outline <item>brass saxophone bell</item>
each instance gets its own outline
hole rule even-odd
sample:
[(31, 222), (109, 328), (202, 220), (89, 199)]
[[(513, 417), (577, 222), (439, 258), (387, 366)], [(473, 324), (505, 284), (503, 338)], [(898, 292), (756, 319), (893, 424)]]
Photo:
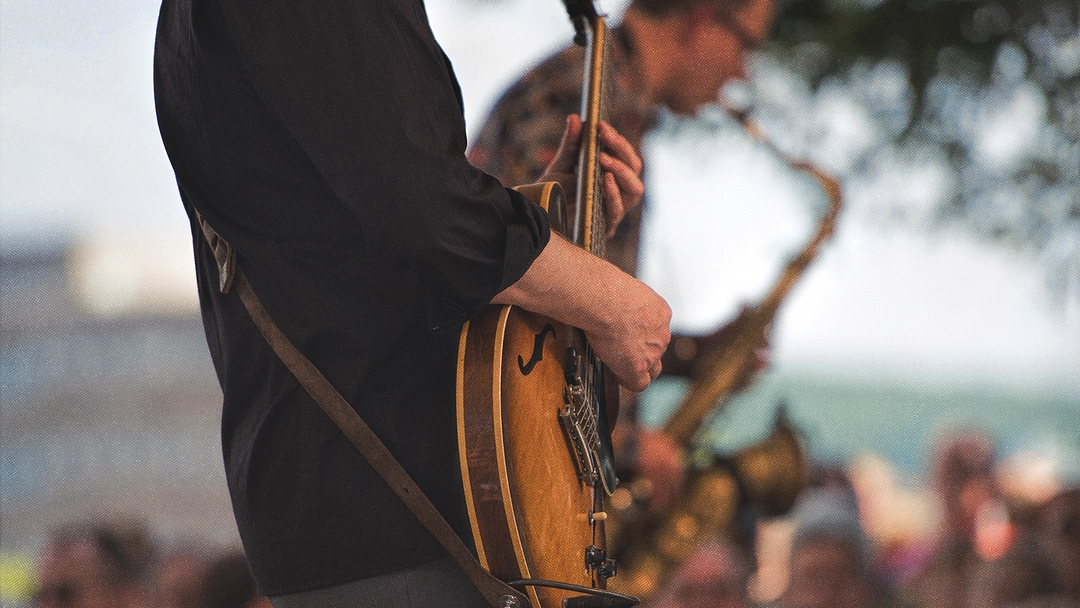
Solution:
[(769, 435), (757, 443), (747, 447), (726, 458), (718, 458), (718, 464), (725, 464), (732, 469), (740, 483), (743, 501), (757, 505), (763, 515), (772, 516), (782, 515), (790, 509), (802, 488), (806, 486), (810, 472), (809, 459), (801, 436), (788, 418), (785, 407), (781, 404)]
[(728, 456), (710, 456), (695, 470), (691, 470), (680, 498), (666, 511), (646, 521), (628, 525), (634, 532), (620, 534), (622, 575), (608, 583), (613, 590), (646, 598), (654, 594), (674, 569), (706, 541), (720, 537), (731, 537), (735, 532), (735, 522), (740, 509), (751, 506), (760, 514), (772, 516), (781, 515), (789, 510), (809, 478), (809, 461), (800, 432), (791, 424), (782, 405), (770, 433), (760, 441)]

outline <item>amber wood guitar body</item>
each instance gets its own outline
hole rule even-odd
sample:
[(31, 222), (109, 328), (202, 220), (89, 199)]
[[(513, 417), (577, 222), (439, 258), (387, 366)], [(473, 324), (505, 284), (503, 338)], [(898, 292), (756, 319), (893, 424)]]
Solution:
[[(574, 342), (573, 329), (549, 318), (512, 306), (490, 306), (464, 326), (460, 337), (457, 388), (457, 418), (460, 462), (473, 535), (481, 565), (503, 580), (546, 579), (589, 587), (602, 587), (595, 570), (586, 567), (586, 553), (590, 547), (604, 549), (603, 525), (593, 514), (603, 511), (601, 483), (586, 484), (568, 423), (559, 417), (567, 411), (566, 361), (568, 349)], [(518, 189), (557, 218), (560, 214), (549, 209), (553, 198), (559, 201), (557, 184), (538, 184)], [(553, 589), (528, 587), (527, 592), (534, 607), (562, 606), (562, 599), (580, 594)]]
[[(616, 566), (606, 557), (604, 500), (616, 487), (609, 425), (617, 412), (617, 390), (581, 331), (516, 307), (500, 306), (488, 308), (465, 325), (460, 338), (457, 389), (459, 455), (468, 509), (479, 562), (493, 574), (514, 586), (524, 587), (532, 605), (541, 608), (594, 604)], [(535, 184), (518, 190), (548, 211), (553, 231), (566, 233), (572, 243), (603, 258), (604, 221), (599, 139), (606, 25), (591, 0), (563, 0), (577, 33), (576, 41), (586, 46), (586, 76), (583, 83), (583, 125), (577, 171), (577, 189), (570, 213), (564, 215), (559, 184)], [(607, 594), (602, 605), (633, 606), (636, 598)], [(586, 604), (580, 604), (587, 596), (595, 597)]]
[[(459, 449), (468, 508), (480, 564), (502, 580), (547, 579), (593, 587), (596, 581), (585, 565), (585, 549), (602, 542), (590, 518), (596, 505), (596, 490), (579, 480), (571, 446), (558, 416), (565, 403), (562, 392), (566, 326), (513, 306), (490, 307), (469, 322), (462, 334), (459, 353), (458, 402)], [(562, 598), (577, 595), (558, 590), (528, 588), (532, 606), (560, 606)]]

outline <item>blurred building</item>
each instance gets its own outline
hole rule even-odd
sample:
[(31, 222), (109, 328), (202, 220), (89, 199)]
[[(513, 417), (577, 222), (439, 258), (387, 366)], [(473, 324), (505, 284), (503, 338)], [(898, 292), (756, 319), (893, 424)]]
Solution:
[(76, 519), (125, 516), (143, 519), (164, 542), (193, 535), (211, 542), (230, 542), (235, 536), (220, 456), (219, 421), (220, 392), (210, 361), (199, 317), (188, 242), (148, 235), (140, 238), (96, 239), (0, 249), (0, 550), (28, 553), (38, 548), (49, 528)]

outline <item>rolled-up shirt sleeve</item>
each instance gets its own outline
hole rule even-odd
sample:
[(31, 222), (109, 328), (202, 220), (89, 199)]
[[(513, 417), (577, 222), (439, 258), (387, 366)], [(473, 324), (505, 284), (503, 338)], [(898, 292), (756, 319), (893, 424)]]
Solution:
[(358, 218), (364, 244), (374, 258), (403, 262), (422, 279), (427, 294), (429, 325), (435, 329), (456, 325), (483, 308), (495, 294), (520, 279), (549, 240), (549, 225), (542, 209), (467, 163), (464, 121), (452, 68), (435, 41), (420, 0), (330, 0), (314, 3), (285, 0), (221, 0), (226, 20), (255, 91), (296, 140), (338, 199)]

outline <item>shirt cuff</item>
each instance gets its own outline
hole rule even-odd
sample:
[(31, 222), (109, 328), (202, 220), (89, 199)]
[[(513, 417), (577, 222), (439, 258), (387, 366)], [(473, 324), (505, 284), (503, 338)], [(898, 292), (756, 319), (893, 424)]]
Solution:
[[(451, 289), (444, 290), (437, 294), (430, 294), (431, 301), (428, 307), (428, 323), (432, 331), (443, 331), (457, 327), (483, 310), (495, 296), (520, 279), (547, 245), (550, 239), (550, 225), (546, 211), (517, 191), (506, 189), (513, 211), (511, 218), (505, 225), (501, 278), (496, 286), (492, 280), (488, 285), (483, 297), (461, 298)], [(499, 278), (497, 273), (492, 279)]]

